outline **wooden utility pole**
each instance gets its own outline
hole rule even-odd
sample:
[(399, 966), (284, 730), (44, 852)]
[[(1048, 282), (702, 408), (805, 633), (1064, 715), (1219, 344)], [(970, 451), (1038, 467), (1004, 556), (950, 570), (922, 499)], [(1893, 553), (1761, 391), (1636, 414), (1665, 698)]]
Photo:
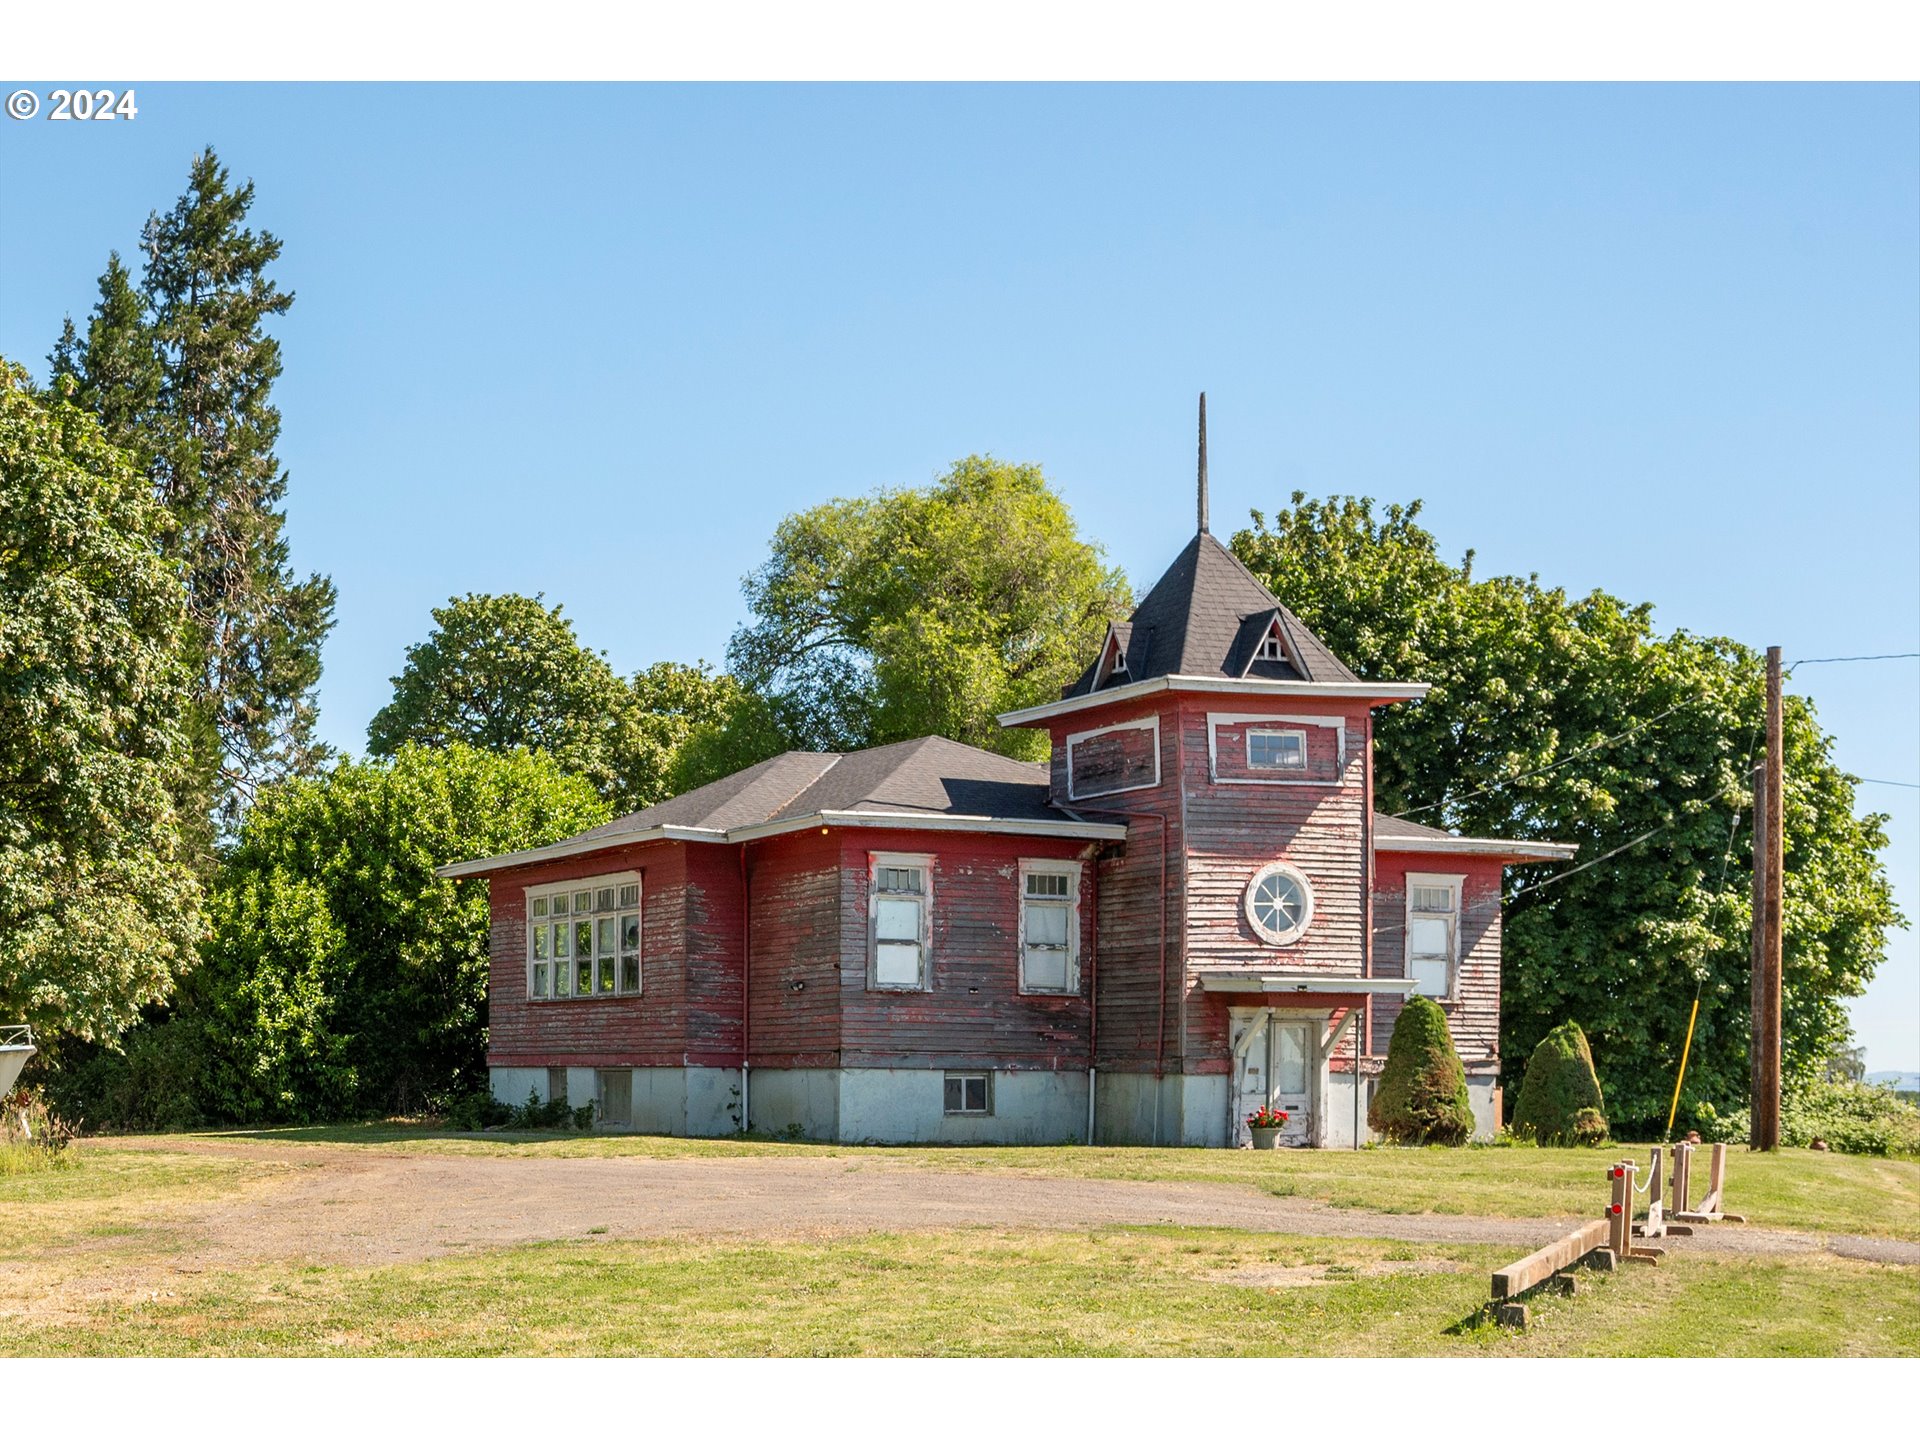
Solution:
[(1775, 1150), (1780, 1143), (1782, 1045), (1783, 751), (1782, 650), (1776, 646), (1767, 650), (1766, 745), (1764, 764), (1756, 770), (1753, 892), (1752, 1005), (1750, 1143), (1755, 1150)]

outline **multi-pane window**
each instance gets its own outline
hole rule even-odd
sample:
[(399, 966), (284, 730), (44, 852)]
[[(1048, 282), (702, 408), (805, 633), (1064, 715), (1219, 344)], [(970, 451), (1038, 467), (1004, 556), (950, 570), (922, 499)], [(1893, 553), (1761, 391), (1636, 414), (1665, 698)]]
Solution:
[(947, 1114), (986, 1115), (991, 1113), (991, 1090), (990, 1075), (985, 1072), (946, 1072), (944, 1076), (944, 1108)]
[(1070, 993), (1078, 988), (1076, 908), (1078, 883), (1077, 867), (1067, 863), (1027, 862), (1022, 867), (1020, 988), (1023, 992)]
[(630, 873), (530, 888), (527, 892), (529, 995), (535, 999), (586, 999), (638, 994), (641, 989), (641, 888), (639, 875)]
[(925, 857), (875, 855), (872, 873), (872, 943), (869, 980), (874, 988), (919, 989), (926, 985), (928, 937), (929, 865)]
[(1414, 993), (1445, 999), (1453, 995), (1458, 948), (1460, 877), (1409, 875), (1407, 893), (1407, 976), (1415, 982)]
[(1307, 767), (1306, 735), (1303, 730), (1281, 729), (1250, 729), (1246, 732), (1247, 762), (1250, 769), (1304, 771)]

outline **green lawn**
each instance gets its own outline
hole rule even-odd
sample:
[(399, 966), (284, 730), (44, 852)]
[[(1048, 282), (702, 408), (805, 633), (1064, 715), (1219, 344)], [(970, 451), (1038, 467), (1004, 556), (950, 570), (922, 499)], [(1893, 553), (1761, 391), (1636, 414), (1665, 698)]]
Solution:
[(255, 1269), (183, 1278), (139, 1298), (98, 1301), (50, 1318), (14, 1315), (0, 1344), (14, 1355), (1223, 1355), (1912, 1355), (1920, 1352), (1920, 1273), (1834, 1258), (1743, 1260), (1694, 1256), (1584, 1280), (1577, 1296), (1534, 1301), (1534, 1323), (1522, 1334), (1485, 1323), (1486, 1272), (1509, 1256), (1480, 1247), (1312, 1239), (1229, 1231), (1149, 1228), (1072, 1233), (954, 1231), (818, 1242), (749, 1243), (566, 1241), (378, 1269)]
[[(1462, 1149), (1382, 1149), (1260, 1152), (1130, 1147), (870, 1147), (750, 1140), (514, 1132), (462, 1135), (418, 1125), (368, 1125), (226, 1132), (196, 1138), (392, 1145), (422, 1152), (560, 1157), (630, 1155), (658, 1158), (857, 1157), (863, 1162), (963, 1169), (995, 1168), (1083, 1178), (1227, 1183), (1344, 1206), (1394, 1213), (1437, 1212), (1519, 1218), (1598, 1214), (1605, 1197), (1604, 1168), (1613, 1158), (1649, 1159), (1645, 1145), (1611, 1145), (1592, 1152), (1470, 1145)], [(1728, 1156), (1728, 1209), (1768, 1226), (1876, 1235), (1920, 1241), (1920, 1162), (1804, 1151), (1753, 1154), (1738, 1146)], [(1695, 1157), (1695, 1200), (1704, 1194), (1707, 1165), (1703, 1151)]]

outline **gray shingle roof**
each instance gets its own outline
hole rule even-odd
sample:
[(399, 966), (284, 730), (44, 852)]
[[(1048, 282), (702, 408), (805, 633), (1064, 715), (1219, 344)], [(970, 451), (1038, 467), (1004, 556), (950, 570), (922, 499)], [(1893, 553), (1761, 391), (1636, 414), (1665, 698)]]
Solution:
[[(1352, 683), (1359, 679), (1289, 610), (1277, 600), (1228, 548), (1205, 531), (1197, 533), (1140, 603), (1125, 626), (1116, 626), (1127, 654), (1127, 675), (1108, 679), (1108, 686), (1172, 675)], [(1275, 619), (1280, 624), (1287, 661), (1249, 661)], [(1095, 685), (1099, 657), (1063, 695), (1070, 697), (1091, 693)]]
[(1452, 839), (1459, 838), (1451, 832), (1376, 812), (1373, 818), (1375, 834), (1380, 839)]
[(802, 818), (825, 812), (911, 812), (1029, 820), (1060, 820), (1063, 814), (1047, 804), (1048, 776), (1045, 763), (1022, 762), (935, 735), (845, 754), (791, 751), (657, 805), (617, 819), (578, 838), (595, 838), (648, 830), (663, 825), (722, 830)]

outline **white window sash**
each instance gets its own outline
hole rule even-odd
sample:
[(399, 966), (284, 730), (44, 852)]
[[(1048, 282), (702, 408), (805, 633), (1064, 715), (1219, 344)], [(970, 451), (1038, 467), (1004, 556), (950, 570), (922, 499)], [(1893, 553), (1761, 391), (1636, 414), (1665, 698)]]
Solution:
[[(868, 986), (869, 990), (916, 991), (930, 989), (932, 972), (931, 942), (933, 893), (933, 856), (874, 852), (868, 855)], [(882, 871), (897, 869), (918, 871), (918, 890), (880, 890), (879, 879)], [(901, 919), (911, 915), (911, 923), (902, 927)]]
[[(1444, 1001), (1458, 1000), (1460, 973), (1460, 918), (1465, 876), (1410, 873), (1406, 877), (1405, 917), (1402, 937), (1405, 977), (1417, 982), (1413, 993)], [(1415, 891), (1422, 889), (1446, 889), (1452, 903), (1448, 910), (1414, 909)], [(1437, 928), (1443, 938), (1439, 946), (1426, 943)]]
[[(1018, 989), (1021, 994), (1071, 995), (1079, 992), (1081, 865), (1078, 861), (1024, 860), (1019, 863), (1017, 878), (1019, 907), (1017, 945)], [(1029, 877), (1038, 875), (1065, 876), (1068, 890), (1065, 896), (1029, 896)], [(1029, 921), (1037, 912), (1062, 916), (1061, 921), (1046, 921), (1043, 930), (1061, 932), (1063, 939), (1055, 941), (1050, 934), (1034, 935)]]
[[(641, 871), (626, 872), (558, 881), (524, 887), (526, 995), (540, 1002), (632, 998), (644, 989), (644, 889)], [(640, 949), (629, 951), (621, 947), (630, 919), (641, 940)], [(635, 983), (626, 985), (625, 960), (630, 957), (639, 962)], [(574, 896), (587, 894), (589, 908), (577, 913), (573, 908)], [(579, 928), (584, 925), (588, 942), (584, 950), (578, 943)], [(553, 912), (556, 898), (568, 905), (564, 915)], [(586, 961), (586, 985), (580, 985), (580, 962)], [(602, 897), (611, 898), (613, 909), (599, 908)], [(631, 891), (633, 904), (620, 903)], [(538, 933), (545, 941), (544, 952), (535, 937)]]

